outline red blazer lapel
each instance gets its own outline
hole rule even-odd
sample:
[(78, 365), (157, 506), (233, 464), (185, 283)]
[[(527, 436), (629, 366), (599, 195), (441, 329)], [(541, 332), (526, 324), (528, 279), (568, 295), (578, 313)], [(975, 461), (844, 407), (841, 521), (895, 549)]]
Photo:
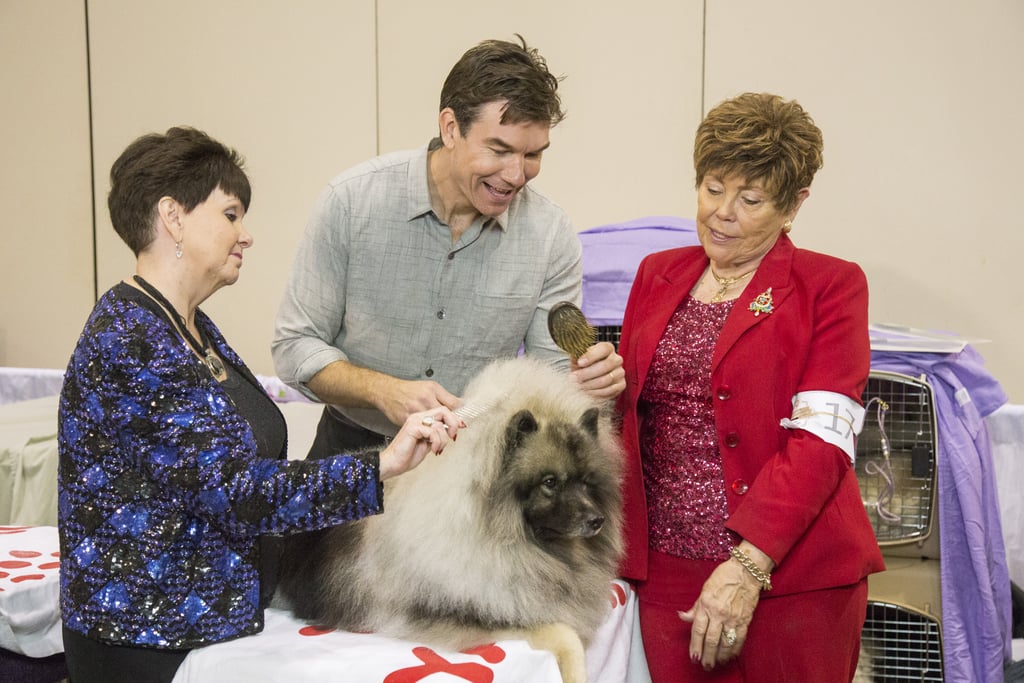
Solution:
[(792, 292), (791, 275), (792, 259), (795, 247), (787, 235), (783, 233), (759, 265), (751, 281), (736, 301), (725, 323), (716, 346), (712, 362), (712, 373), (716, 369), (728, 352), (747, 331), (768, 319), (773, 314), (764, 312), (755, 315), (756, 311), (751, 309), (751, 305), (759, 295), (769, 296), (774, 309), (778, 309)]
[(664, 254), (670, 263), (666, 264), (662, 274), (654, 276), (642, 304), (642, 308), (637, 312), (636, 321), (646, 321), (636, 339), (633, 354), (636, 361), (636, 376), (639, 381), (637, 396), (642, 389), (657, 347), (672, 316), (680, 304), (689, 293), (709, 262), (700, 247), (686, 247)]

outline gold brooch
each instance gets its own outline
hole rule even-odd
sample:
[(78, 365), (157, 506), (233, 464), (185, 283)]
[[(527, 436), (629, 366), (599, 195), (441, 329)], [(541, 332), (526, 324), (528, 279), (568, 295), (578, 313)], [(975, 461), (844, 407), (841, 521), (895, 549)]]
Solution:
[(771, 295), (772, 289), (770, 286), (766, 291), (758, 295), (750, 305), (748, 310), (753, 311), (755, 318), (762, 313), (769, 314), (773, 312), (774, 308), (773, 300)]

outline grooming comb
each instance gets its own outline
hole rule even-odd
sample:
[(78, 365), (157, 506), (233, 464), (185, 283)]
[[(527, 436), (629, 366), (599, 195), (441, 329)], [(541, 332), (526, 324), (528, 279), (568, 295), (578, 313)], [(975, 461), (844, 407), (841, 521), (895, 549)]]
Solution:
[(453, 411), (455, 415), (467, 423), (482, 414), (495, 403), (492, 401), (485, 401), (487, 402), (467, 403), (462, 405)]
[(495, 407), (509, 396), (508, 392), (488, 400), (465, 403), (452, 412), (461, 419), (468, 425), (471, 421)]
[(548, 327), (552, 338), (559, 348), (567, 352), (571, 358), (575, 360), (585, 353), (588, 348), (596, 343), (597, 331), (586, 319), (581, 310), (573, 302), (564, 301), (556, 304), (550, 309), (548, 316)]

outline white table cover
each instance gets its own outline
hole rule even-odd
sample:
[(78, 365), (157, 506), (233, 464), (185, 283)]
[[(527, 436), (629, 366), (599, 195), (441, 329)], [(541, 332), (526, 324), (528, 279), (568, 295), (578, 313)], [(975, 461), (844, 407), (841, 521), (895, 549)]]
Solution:
[(62, 652), (63, 648), (58, 600), (59, 588), (59, 545), (56, 527), (49, 526), (39, 527), (0, 526), (0, 648), (33, 657), (43, 657)]
[[(290, 683), (343, 681), (347, 683), (441, 683), (445, 682), (498, 683), (560, 683), (561, 679), (554, 656), (550, 652), (533, 650), (523, 641), (504, 641), (463, 652), (454, 652), (376, 635), (323, 630), (311, 627), (282, 610), (267, 609), (265, 630), (257, 635), (199, 649), (190, 653), (176, 675), (173, 683), (235, 683), (242, 680), (252, 683), (286, 681)], [(637, 624), (635, 595), (625, 582), (614, 581), (610, 590), (611, 611), (586, 653), (589, 683), (640, 683), (650, 680), (644, 659)]]

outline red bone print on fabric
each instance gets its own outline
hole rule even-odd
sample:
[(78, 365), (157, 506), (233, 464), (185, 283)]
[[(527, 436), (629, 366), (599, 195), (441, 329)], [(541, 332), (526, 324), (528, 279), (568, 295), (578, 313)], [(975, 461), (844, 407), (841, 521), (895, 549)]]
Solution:
[[(451, 663), (429, 648), (416, 646), (411, 652), (422, 661), (423, 665), (397, 670), (385, 677), (383, 683), (417, 683), (436, 673), (445, 673), (455, 676), (471, 683), (491, 683), (494, 678), (494, 671), (486, 665), (471, 662), (463, 663)], [(475, 654), (492, 664), (502, 661), (505, 657), (505, 651), (493, 644), (467, 650), (467, 654)]]
[[(43, 580), (47, 575), (39, 571), (55, 570), (59, 569), (59, 561), (42, 562), (34, 567), (34, 563), (44, 559), (42, 551), (13, 549), (0, 558), (0, 580), (4, 580), (11, 585), (29, 581)], [(25, 526), (0, 526), (0, 535), (10, 535), (23, 533), (32, 528)], [(49, 554), (53, 557), (59, 557), (59, 551)], [(0, 593), (8, 590), (0, 584)]]
[(624, 588), (618, 584), (612, 582), (611, 589), (611, 606), (613, 610), (621, 606), (625, 607), (627, 600), (627, 596)]

